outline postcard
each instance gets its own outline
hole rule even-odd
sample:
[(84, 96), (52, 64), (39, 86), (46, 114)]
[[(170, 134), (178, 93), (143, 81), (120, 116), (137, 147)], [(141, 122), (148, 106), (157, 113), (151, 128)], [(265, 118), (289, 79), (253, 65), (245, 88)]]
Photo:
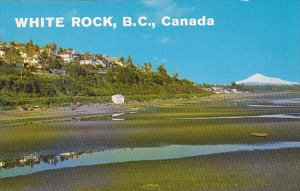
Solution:
[(262, 190), (267, 191), (300, 190), (300, 0), (134, 0), (105, 0), (55, 1), (45, 0), (13, 1), (0, 1), (0, 191), (75, 190), (111, 190), (115, 191), (150, 190), (164, 191), (207, 190)]

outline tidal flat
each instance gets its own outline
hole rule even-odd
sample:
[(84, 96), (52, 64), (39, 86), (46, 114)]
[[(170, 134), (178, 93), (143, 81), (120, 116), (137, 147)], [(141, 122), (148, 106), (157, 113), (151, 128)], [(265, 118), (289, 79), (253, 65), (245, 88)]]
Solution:
[[(151, 148), (172, 145), (220, 145), (237, 144), (250, 145), (267, 144), (281, 142), (300, 142), (300, 104), (294, 100), (300, 97), (299, 93), (276, 96), (262, 95), (215, 95), (207, 97), (190, 99), (158, 100), (150, 102), (131, 102), (121, 106), (109, 104), (101, 104), (83, 105), (73, 110), (68, 107), (43, 110), (39, 109), (28, 111), (13, 110), (0, 112), (0, 160), (8, 164), (12, 161), (21, 159), (25, 155), (36, 153), (40, 156), (69, 152), (80, 153), (87, 151), (106, 151), (118, 149)], [(45, 186), (49, 189), (62, 190), (94, 190), (100, 188), (110, 190), (178, 190), (196, 190), (203, 189), (212, 190), (216, 189), (221, 190), (261, 190), (270, 190), (295, 189), (300, 187), (299, 181), (300, 148), (280, 148), (271, 150), (258, 150), (229, 152), (173, 159), (148, 161), (130, 161), (119, 163), (103, 164), (56, 169), (33, 173), (29, 175), (6, 178), (2, 178), (0, 173), (0, 189), (11, 190), (18, 190), (22, 184), (27, 190), (38, 190)], [(53, 179), (57, 176), (61, 177), (57, 184), (50, 180), (46, 186), (41, 183), (48, 178)], [(254, 132), (261, 132), (266, 133), (267, 137), (254, 137), (249, 135)], [(279, 179), (284, 176), (287, 183), (285, 188), (280, 183)], [(252, 107), (253, 102), (260, 107)], [(79, 183), (71, 184), (80, 179)], [(274, 115), (278, 117), (265, 117)], [(275, 170), (279, 175), (274, 174)]]
[(299, 149), (286, 149), (282, 150), (259, 151), (243, 152), (237, 152), (204, 156), (193, 157), (180, 159), (153, 161), (143, 161), (90, 166), (63, 169), (46, 171), (25, 176), (21, 176), (10, 178), (0, 179), (0, 190), (73, 190), (112, 190), (116, 191), (129, 190), (196, 190), (221, 190), (225, 191), (240, 190), (259, 190), (263, 191), (268, 190), (299, 190), (300, 168), (300, 153)]

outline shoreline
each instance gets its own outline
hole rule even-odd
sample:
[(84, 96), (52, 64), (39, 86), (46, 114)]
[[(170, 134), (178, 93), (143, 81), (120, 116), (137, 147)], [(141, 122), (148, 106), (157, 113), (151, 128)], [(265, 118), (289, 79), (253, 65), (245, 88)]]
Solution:
[[(253, 100), (260, 101), (266, 101), (272, 99), (279, 99), (286, 96), (293, 97), (300, 97), (300, 92), (266, 92), (264, 93), (255, 93), (233, 94), (209, 94), (205, 95), (199, 94), (178, 94), (170, 95), (172, 94), (160, 95), (133, 95), (125, 96), (125, 105), (144, 104), (150, 103), (154, 104), (157, 103), (161, 104), (163, 102), (186, 101), (222, 101), (227, 99), (231, 100), (232, 99), (237, 99), (237, 101)], [(41, 106), (38, 104), (26, 104), (15, 106), (15, 108), (6, 109), (0, 108), (0, 114), (6, 111), (16, 111), (47, 110), (56, 109), (60, 110), (63, 109), (67, 110), (73, 107), (76, 107), (76, 102), (71, 102), (67, 105), (65, 101), (60, 103), (48, 106), (41, 104)], [(72, 97), (68, 96), (66, 98), (75, 100), (80, 99), (86, 100), (87, 101), (79, 102), (80, 106), (99, 105), (116, 105), (111, 102), (111, 96), (76, 96)], [(34, 98), (27, 98), (32, 99), (31, 101), (43, 99), (57, 99), (54, 97), (38, 97)], [(151, 98), (145, 98), (149, 96), (155, 96)], [(96, 99), (100, 99), (100, 102), (95, 100)], [(96, 101), (89, 101), (87, 100), (94, 100)]]

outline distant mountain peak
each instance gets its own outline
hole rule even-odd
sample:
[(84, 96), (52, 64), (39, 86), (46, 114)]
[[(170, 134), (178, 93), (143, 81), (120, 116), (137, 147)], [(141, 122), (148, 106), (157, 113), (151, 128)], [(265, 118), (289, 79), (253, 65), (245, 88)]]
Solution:
[(268, 77), (262, 74), (257, 73), (243, 80), (235, 82), (238, 84), (251, 85), (300, 85), (300, 83), (296, 82), (292, 82), (280, 79), (281, 78), (276, 78)]
[(267, 77), (261, 74), (257, 73), (257, 74), (252, 75), (252, 77)]

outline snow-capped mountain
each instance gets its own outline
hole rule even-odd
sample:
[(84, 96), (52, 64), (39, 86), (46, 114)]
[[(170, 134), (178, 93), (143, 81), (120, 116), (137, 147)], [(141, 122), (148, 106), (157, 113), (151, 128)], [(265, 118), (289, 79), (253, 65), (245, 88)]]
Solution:
[(235, 82), (238, 84), (251, 85), (300, 85), (300, 83), (296, 82), (291, 82), (283, 80), (279, 78), (273, 78), (265, 76), (261, 74), (255, 74), (243, 80)]

